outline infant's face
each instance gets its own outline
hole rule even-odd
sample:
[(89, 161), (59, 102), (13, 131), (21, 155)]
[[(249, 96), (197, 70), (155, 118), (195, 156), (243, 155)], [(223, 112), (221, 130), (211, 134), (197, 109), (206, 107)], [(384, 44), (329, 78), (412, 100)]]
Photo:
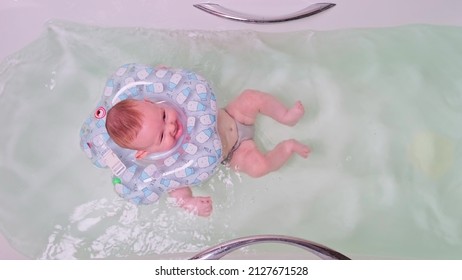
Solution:
[(136, 137), (132, 143), (136, 150), (151, 153), (162, 152), (167, 151), (174, 147), (183, 132), (183, 128), (175, 110), (165, 105), (156, 104), (149, 101), (140, 101), (138, 105), (140, 110), (143, 114), (142, 126)]

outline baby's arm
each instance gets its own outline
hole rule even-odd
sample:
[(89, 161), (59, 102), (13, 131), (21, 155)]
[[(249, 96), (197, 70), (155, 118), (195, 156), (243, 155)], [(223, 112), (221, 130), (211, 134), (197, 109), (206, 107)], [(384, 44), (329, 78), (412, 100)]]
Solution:
[(177, 205), (188, 211), (201, 216), (206, 217), (210, 215), (212, 211), (212, 201), (210, 197), (194, 197), (190, 188), (191, 187), (184, 187), (178, 188), (173, 190), (169, 192), (170, 197), (175, 198)]

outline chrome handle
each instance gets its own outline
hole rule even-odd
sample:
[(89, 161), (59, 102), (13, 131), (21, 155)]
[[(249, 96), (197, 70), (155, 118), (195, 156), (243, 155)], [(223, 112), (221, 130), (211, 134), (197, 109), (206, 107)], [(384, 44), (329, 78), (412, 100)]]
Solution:
[(311, 16), (318, 13), (322, 12), (335, 6), (337, 4), (329, 3), (319, 3), (313, 4), (301, 10), (287, 15), (270, 17), (251, 15), (232, 10), (221, 6), (221, 5), (213, 3), (202, 3), (198, 4), (194, 4), (193, 6), (208, 13), (221, 17), (233, 20), (241, 21), (251, 23), (272, 23), (289, 21)]
[(217, 260), (234, 251), (243, 247), (258, 243), (280, 243), (292, 245), (307, 250), (322, 259), (326, 259), (349, 260), (350, 258), (340, 253), (325, 246), (306, 240), (289, 236), (277, 235), (257, 235), (255, 236), (251, 236), (235, 239), (222, 243), (198, 253), (189, 260)]

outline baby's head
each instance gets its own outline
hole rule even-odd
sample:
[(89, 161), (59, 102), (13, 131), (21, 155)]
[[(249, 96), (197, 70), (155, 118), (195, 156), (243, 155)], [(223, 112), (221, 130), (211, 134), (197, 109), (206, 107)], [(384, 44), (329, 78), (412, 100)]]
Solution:
[(159, 104), (146, 100), (142, 100), (126, 99), (113, 106), (108, 112), (106, 120), (106, 128), (113, 141), (121, 147), (136, 150), (136, 158), (142, 158), (151, 153), (163, 152), (172, 149), (184, 131), (175, 109), (163, 104)]

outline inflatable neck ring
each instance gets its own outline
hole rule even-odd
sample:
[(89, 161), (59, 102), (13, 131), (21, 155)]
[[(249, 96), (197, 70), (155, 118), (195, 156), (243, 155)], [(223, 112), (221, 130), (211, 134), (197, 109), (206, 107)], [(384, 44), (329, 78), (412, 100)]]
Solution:
[[(216, 98), (207, 82), (200, 76), (188, 70), (162, 67), (153, 67), (136, 64), (128, 64), (120, 67), (108, 80), (104, 89), (102, 97), (96, 108), (86, 120), (80, 131), (80, 146), (96, 167), (110, 168), (113, 174), (112, 181), (116, 192), (123, 198), (137, 204), (149, 204), (157, 201), (164, 192), (180, 187), (198, 185), (208, 179), (214, 172), (221, 160), (222, 154), (222, 148), (217, 129), (217, 113)], [(151, 154), (141, 160), (135, 160), (136, 151), (120, 147), (110, 138), (105, 126), (107, 112), (117, 103), (126, 99), (147, 100), (158, 103), (162, 103), (175, 109), (184, 128), (183, 132), (176, 144), (171, 150), (159, 153)]]

